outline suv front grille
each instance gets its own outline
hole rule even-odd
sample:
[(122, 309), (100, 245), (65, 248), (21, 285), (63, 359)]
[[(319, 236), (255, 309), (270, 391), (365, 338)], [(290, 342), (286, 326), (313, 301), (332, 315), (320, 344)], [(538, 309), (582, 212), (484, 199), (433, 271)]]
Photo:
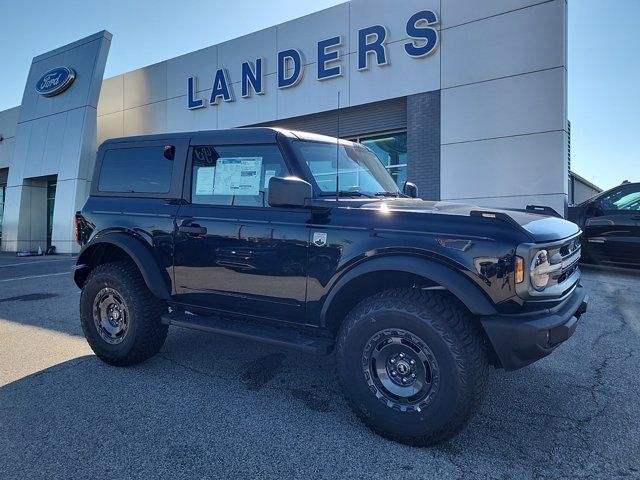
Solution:
[(565, 258), (569, 256), (581, 248), (581, 246), (579, 238), (575, 238), (560, 247), (559, 252), (562, 257)]
[(564, 285), (562, 284), (571, 278), (578, 268), (578, 263), (581, 253), (581, 247), (579, 235), (558, 245), (545, 247), (549, 253), (551, 266), (560, 264), (560, 268), (551, 276), (549, 284), (547, 288), (556, 286), (561, 286), (563, 292), (568, 291), (578, 281), (576, 280), (570, 284)]

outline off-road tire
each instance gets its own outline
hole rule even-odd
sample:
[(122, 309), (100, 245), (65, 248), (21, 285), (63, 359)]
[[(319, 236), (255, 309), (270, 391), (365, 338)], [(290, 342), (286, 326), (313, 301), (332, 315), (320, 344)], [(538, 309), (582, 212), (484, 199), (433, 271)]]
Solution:
[[(163, 345), (167, 335), (168, 326), (162, 324), (159, 317), (168, 310), (166, 303), (155, 297), (149, 290), (136, 266), (128, 262), (117, 262), (99, 265), (92, 270), (83, 286), (80, 299), (80, 315), (83, 332), (91, 348), (100, 359), (109, 364), (117, 366), (129, 366), (145, 361), (157, 353)], [(127, 306), (129, 322), (128, 330), (120, 344), (111, 344), (101, 338), (93, 318), (94, 299), (103, 288), (111, 288), (118, 292)]]
[[(486, 386), (489, 364), (484, 337), (473, 317), (446, 292), (432, 292), (411, 288), (386, 291), (365, 299), (348, 314), (339, 331), (336, 349), (337, 370), (347, 401), (360, 419), (374, 432), (394, 441), (414, 446), (429, 446), (444, 442), (457, 434), (466, 424), (481, 402)], [(393, 331), (410, 332), (425, 344), (437, 363), (439, 374), (439, 384), (425, 408), (402, 411), (377, 398), (365, 374), (365, 347), (373, 336), (380, 331)]]

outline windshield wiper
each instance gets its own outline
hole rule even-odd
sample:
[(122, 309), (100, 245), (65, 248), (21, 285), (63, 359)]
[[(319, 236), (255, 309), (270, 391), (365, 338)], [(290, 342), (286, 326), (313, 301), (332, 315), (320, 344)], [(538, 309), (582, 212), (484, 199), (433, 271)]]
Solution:
[(375, 196), (389, 197), (393, 197), (398, 198), (402, 196), (401, 192), (388, 192), (384, 191), (386, 192), (379, 192), (375, 193)]
[(338, 192), (324, 192), (320, 193), (321, 198), (322, 197), (327, 197), (339, 195), (339, 196), (348, 197), (361, 197), (374, 198), (372, 195), (368, 194), (358, 191), (342, 191), (342, 190)]

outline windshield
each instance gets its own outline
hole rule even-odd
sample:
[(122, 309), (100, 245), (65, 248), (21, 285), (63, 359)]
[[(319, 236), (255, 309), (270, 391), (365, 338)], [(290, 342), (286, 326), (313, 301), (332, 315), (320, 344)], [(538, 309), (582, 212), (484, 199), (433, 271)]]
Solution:
[(397, 186), (378, 157), (365, 147), (352, 143), (339, 143), (341, 144), (307, 141), (296, 141), (292, 142), (296, 155), (307, 163), (316, 182), (321, 191), (326, 194), (336, 194), (336, 174), (338, 178), (338, 189), (340, 193), (366, 194), (371, 195), (388, 193), (395, 194), (400, 194)]

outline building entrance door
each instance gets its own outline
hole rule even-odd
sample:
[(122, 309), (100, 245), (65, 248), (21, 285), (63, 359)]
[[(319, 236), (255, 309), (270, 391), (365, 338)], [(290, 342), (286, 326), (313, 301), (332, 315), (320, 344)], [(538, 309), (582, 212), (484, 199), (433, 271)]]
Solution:
[(47, 183), (47, 249), (51, 246), (52, 242), (53, 218), (54, 213), (55, 197), (57, 184), (57, 180), (49, 180)]
[(5, 200), (6, 184), (0, 184), (0, 243), (2, 239), (2, 228), (3, 220), (4, 206)]

